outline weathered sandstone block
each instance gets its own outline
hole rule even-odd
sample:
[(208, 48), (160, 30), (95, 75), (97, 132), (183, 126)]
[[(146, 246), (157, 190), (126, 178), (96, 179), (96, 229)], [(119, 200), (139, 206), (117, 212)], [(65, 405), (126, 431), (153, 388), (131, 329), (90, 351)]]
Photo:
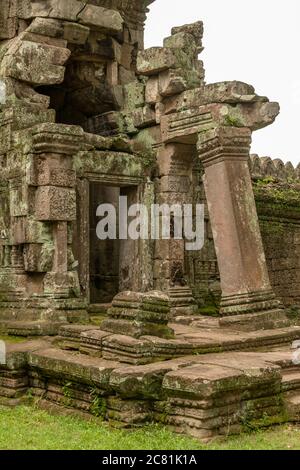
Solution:
[(26, 6), (20, 14), (20, 17), (27, 19), (39, 17), (47, 17), (74, 22), (78, 21), (83, 24), (110, 33), (117, 33), (122, 32), (123, 26), (123, 20), (119, 12), (114, 10), (110, 10), (99, 6), (88, 4), (86, 2), (74, 0), (63, 1), (59, 0), (48, 0), (45, 5), (45, 1), (37, 0), (26, 3)]
[(36, 217), (38, 220), (51, 221), (71, 221), (76, 219), (76, 198), (75, 191), (71, 189), (49, 186), (38, 187), (36, 194)]
[(15, 36), (18, 24), (17, 4), (17, 0), (6, 0), (1, 2), (0, 15), (0, 39), (10, 39)]
[(70, 21), (76, 21), (78, 15), (85, 5), (85, 2), (81, 1), (73, 0), (64, 1), (58, 0), (47, 0), (47, 2), (40, 0), (35, 0), (28, 2), (22, 2), (22, 7), (19, 12), (19, 18), (29, 19), (37, 17), (48, 17), (58, 19), (62, 19)]
[(18, 38), (12, 42), (5, 55), (0, 68), (0, 75), (3, 77), (11, 77), (35, 85), (57, 84), (63, 82), (65, 70), (63, 66), (68, 59), (71, 53), (68, 49), (29, 41), (22, 41)]
[(126, 331), (126, 334), (135, 338), (139, 338), (146, 335), (167, 338), (173, 337), (173, 331), (167, 325), (169, 318), (170, 311), (169, 306), (169, 298), (164, 294), (157, 291), (144, 293), (126, 292), (117, 295), (114, 299), (112, 304), (112, 308), (108, 310), (109, 319), (103, 321), (101, 325), (102, 330), (121, 335)]
[(123, 29), (123, 20), (119, 12), (113, 10), (109, 10), (98, 6), (87, 4), (77, 17), (77, 20), (81, 23), (88, 26), (93, 28), (98, 29), (106, 33), (121, 33)]
[(194, 23), (183, 25), (184, 26), (174, 27), (172, 29), (170, 34), (175, 35), (179, 33), (186, 33), (190, 34), (194, 37), (197, 42), (199, 42), (202, 40), (204, 31), (204, 26), (202, 21), (199, 21)]
[(152, 48), (139, 52), (137, 62), (137, 71), (139, 74), (148, 76), (155, 75), (161, 72), (170, 68), (179, 68), (181, 64), (179, 54), (176, 57), (176, 53), (173, 50), (159, 47), (152, 47)]

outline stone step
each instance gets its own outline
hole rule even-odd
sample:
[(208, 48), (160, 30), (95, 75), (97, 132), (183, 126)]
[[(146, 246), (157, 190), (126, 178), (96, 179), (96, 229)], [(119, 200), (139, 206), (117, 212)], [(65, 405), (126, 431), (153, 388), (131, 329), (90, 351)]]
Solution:
[(96, 315), (102, 316), (107, 315), (107, 312), (112, 305), (110, 304), (90, 304), (87, 310), (89, 314), (93, 316), (98, 316)]
[(92, 330), (98, 329), (95, 325), (87, 324), (88, 325), (74, 324), (67, 324), (69, 325), (64, 325), (60, 327), (58, 334), (53, 343), (60, 348), (66, 350), (79, 350), (80, 346), (81, 337), (82, 333)]
[(58, 334), (59, 330), (63, 324), (62, 322), (40, 321), (27, 321), (29, 322), (21, 321), (6, 321), (1, 323), (1, 332), (2, 332), (9, 336), (22, 336), (26, 337), (37, 336), (55, 336)]
[(300, 366), (297, 368), (293, 369), (289, 369), (283, 370), (282, 375), (282, 385), (283, 391), (299, 390), (299, 397), (300, 395)]
[[(200, 320), (201, 328), (198, 327), (199, 321), (194, 322), (190, 325), (185, 325), (174, 323), (168, 325), (175, 331), (175, 335), (174, 339), (160, 339), (153, 336), (151, 337), (143, 336), (139, 339), (142, 344), (145, 340), (154, 344), (159, 343), (161, 349), (163, 341), (165, 351), (167, 348), (171, 354), (166, 356), (163, 353), (162, 358), (179, 357), (185, 354), (209, 354), (217, 351), (219, 353), (231, 351), (254, 351), (264, 348), (266, 352), (276, 348), (287, 348), (286, 354), (289, 358), (288, 368), (292, 366), (293, 352), (289, 346), (296, 340), (300, 340), (300, 327), (293, 326), (289, 328), (274, 330), (263, 330), (259, 332), (241, 332), (226, 330), (217, 327), (214, 319), (207, 319), (205, 322)], [(95, 325), (65, 325), (60, 328), (56, 344), (63, 349), (72, 350), (80, 350), (87, 354), (101, 356), (102, 352), (102, 337), (112, 335), (114, 333), (105, 332)], [(178, 345), (178, 350), (174, 347), (174, 343)], [(154, 354), (153, 361), (158, 360)], [(123, 335), (124, 329), (119, 334)]]
[(223, 328), (240, 331), (252, 331), (267, 330), (283, 328), (291, 326), (291, 321), (287, 317), (284, 310), (280, 309), (276, 309), (271, 311), (255, 313), (248, 314), (236, 315), (221, 317), (219, 321), (220, 326)]
[(118, 367), (119, 363), (96, 358), (92, 358), (88, 356), (72, 352), (64, 351), (51, 347), (51, 348), (38, 351), (29, 354), (28, 363), (31, 369), (40, 371), (48, 376), (58, 377), (73, 380), (77, 382), (100, 385), (104, 389), (108, 388), (110, 375), (112, 371)]
[(289, 392), (284, 395), (284, 399), (286, 410), (288, 416), (288, 420), (290, 421), (294, 421), (299, 422), (300, 418), (300, 391), (296, 392)]
[[(246, 332), (220, 328), (216, 328), (213, 321), (211, 324), (212, 327), (200, 328), (195, 327), (194, 325), (173, 324), (169, 325), (174, 329), (176, 338), (186, 340), (194, 345), (195, 352), (204, 353), (208, 353), (216, 351), (220, 352), (233, 351), (247, 351), (265, 348), (282, 347), (286, 345), (290, 346), (295, 341), (300, 339), (300, 326), (291, 326), (287, 328), (282, 328), (273, 330), (262, 330), (254, 332)], [(292, 359), (292, 351), (290, 355)]]

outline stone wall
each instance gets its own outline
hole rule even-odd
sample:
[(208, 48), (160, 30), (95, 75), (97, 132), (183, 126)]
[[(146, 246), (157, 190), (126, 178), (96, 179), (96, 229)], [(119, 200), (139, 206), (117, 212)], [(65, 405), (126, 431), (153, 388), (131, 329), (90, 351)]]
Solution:
[(299, 304), (300, 298), (300, 191), (299, 166), (295, 170), (290, 162), (285, 165), (281, 160), (272, 160), (266, 157), (259, 159), (255, 155), (251, 157), (252, 171), (256, 201), (271, 283), (277, 295), (283, 302), (287, 306)]
[(200, 251), (194, 251), (186, 252), (186, 263), (187, 275), (191, 281), (191, 283), (194, 287), (193, 292), (198, 305), (204, 308), (203, 313), (209, 313), (214, 312), (214, 306), (217, 305), (221, 293), (220, 288), (220, 278), (212, 231), (208, 211), (204, 187), (202, 182), (203, 174), (203, 169), (201, 163), (195, 158), (193, 168), (193, 182), (191, 192), (192, 192), (193, 204), (205, 204), (205, 243), (204, 248)]

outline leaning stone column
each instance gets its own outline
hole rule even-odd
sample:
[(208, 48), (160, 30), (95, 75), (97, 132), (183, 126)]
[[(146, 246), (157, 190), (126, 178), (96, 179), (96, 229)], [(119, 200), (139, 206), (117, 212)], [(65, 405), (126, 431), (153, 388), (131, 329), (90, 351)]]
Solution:
[(251, 325), (248, 329), (277, 326), (284, 323), (286, 319), (280, 303), (276, 298), (270, 284), (252, 187), (248, 163), (251, 140), (251, 130), (247, 128), (227, 127), (220, 127), (201, 132), (198, 139), (198, 151), (205, 170), (204, 182), (221, 278), (222, 297), (220, 314), (224, 317), (220, 321), (221, 325), (247, 324)]

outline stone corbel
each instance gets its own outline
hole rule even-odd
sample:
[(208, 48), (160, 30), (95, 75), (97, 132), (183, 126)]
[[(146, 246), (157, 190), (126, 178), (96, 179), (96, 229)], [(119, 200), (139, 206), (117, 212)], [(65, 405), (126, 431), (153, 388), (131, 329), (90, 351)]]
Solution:
[(253, 131), (263, 128), (273, 123), (279, 113), (279, 106), (277, 103), (256, 101), (249, 103), (241, 103), (234, 105), (226, 103), (213, 103), (201, 106), (195, 106), (177, 113), (163, 116), (161, 122), (162, 138), (165, 143), (175, 142), (180, 143), (197, 144), (198, 138), (198, 134), (203, 131), (212, 130), (219, 127), (238, 128), (247, 128)]

